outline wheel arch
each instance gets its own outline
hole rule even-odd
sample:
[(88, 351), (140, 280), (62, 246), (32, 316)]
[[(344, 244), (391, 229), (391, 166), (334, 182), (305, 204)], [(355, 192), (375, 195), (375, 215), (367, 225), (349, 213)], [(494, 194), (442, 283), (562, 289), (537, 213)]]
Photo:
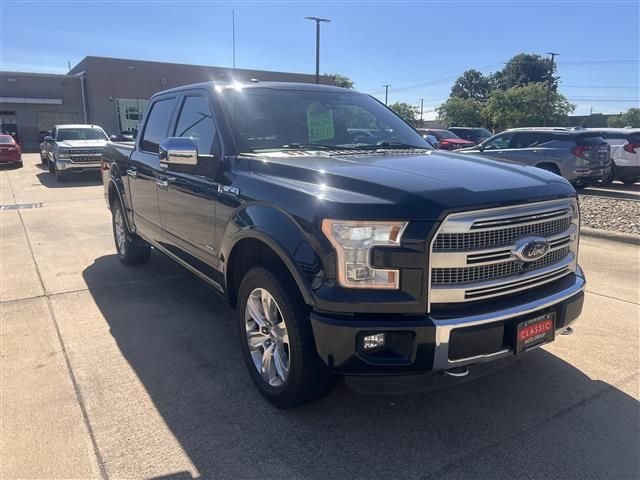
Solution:
[(228, 298), (231, 305), (235, 307), (237, 303), (237, 294), (242, 277), (252, 266), (265, 265), (281, 269), (295, 282), (305, 303), (313, 306), (315, 302), (311, 290), (311, 284), (315, 278), (323, 274), (322, 265), (316, 252), (312, 247), (307, 235), (292, 218), (282, 211), (274, 207), (265, 205), (253, 205), (237, 212), (227, 226), (221, 250), (221, 259), (223, 263), (225, 284)]

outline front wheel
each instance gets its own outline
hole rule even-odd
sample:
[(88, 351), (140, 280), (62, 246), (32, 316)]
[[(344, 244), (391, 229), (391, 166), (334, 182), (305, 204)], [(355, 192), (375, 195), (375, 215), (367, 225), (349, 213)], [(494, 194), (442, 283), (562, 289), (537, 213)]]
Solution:
[(64, 182), (67, 178), (67, 174), (66, 176), (65, 172), (61, 171), (56, 167), (54, 167), (55, 175), (57, 181), (60, 182)]
[(116, 200), (112, 206), (112, 221), (113, 233), (119, 259), (124, 265), (134, 265), (146, 263), (149, 260), (151, 252), (151, 246), (142, 239), (128, 230), (124, 216), (124, 213), (120, 201)]
[(247, 272), (240, 286), (238, 308), (238, 322), (242, 352), (252, 379), (263, 396), (278, 408), (293, 408), (315, 400), (330, 392), (335, 383), (335, 378), (322, 363), (317, 354), (307, 306), (303, 302), (295, 284), (288, 276), (280, 272), (274, 273), (262, 267), (254, 267)]
[(639, 181), (640, 181), (640, 178), (634, 178), (630, 179), (625, 179), (621, 181), (626, 185), (632, 185)]

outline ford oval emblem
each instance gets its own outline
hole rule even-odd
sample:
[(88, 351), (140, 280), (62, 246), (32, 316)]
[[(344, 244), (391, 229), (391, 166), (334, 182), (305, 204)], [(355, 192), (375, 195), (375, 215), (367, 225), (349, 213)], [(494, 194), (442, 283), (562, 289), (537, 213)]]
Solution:
[(550, 250), (550, 244), (545, 238), (539, 237), (526, 237), (519, 240), (513, 253), (521, 260), (525, 262), (531, 262), (542, 258)]

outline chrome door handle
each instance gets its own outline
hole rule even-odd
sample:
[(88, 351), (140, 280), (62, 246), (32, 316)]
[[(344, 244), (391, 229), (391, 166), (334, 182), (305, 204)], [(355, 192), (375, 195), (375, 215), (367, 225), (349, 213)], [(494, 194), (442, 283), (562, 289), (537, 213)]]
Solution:
[(137, 176), (137, 170), (134, 168), (128, 168), (126, 171), (127, 175), (131, 177), (136, 178)]

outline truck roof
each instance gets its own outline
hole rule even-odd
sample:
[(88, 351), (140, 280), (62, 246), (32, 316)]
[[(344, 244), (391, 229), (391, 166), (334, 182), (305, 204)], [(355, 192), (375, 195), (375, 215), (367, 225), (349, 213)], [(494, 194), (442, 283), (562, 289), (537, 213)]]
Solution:
[(245, 82), (218, 82), (214, 81), (191, 84), (173, 88), (158, 92), (152, 96), (196, 88), (206, 88), (218, 90), (223, 89), (239, 88), (243, 89), (250, 88), (265, 88), (287, 90), (327, 91), (330, 92), (348, 92), (361, 93), (354, 90), (348, 89), (331, 85), (303, 83), (289, 82), (264, 82), (256, 80)]
[(90, 124), (58, 124), (60, 125), (55, 125), (55, 128), (60, 129), (81, 128), (103, 128), (98, 125)]

